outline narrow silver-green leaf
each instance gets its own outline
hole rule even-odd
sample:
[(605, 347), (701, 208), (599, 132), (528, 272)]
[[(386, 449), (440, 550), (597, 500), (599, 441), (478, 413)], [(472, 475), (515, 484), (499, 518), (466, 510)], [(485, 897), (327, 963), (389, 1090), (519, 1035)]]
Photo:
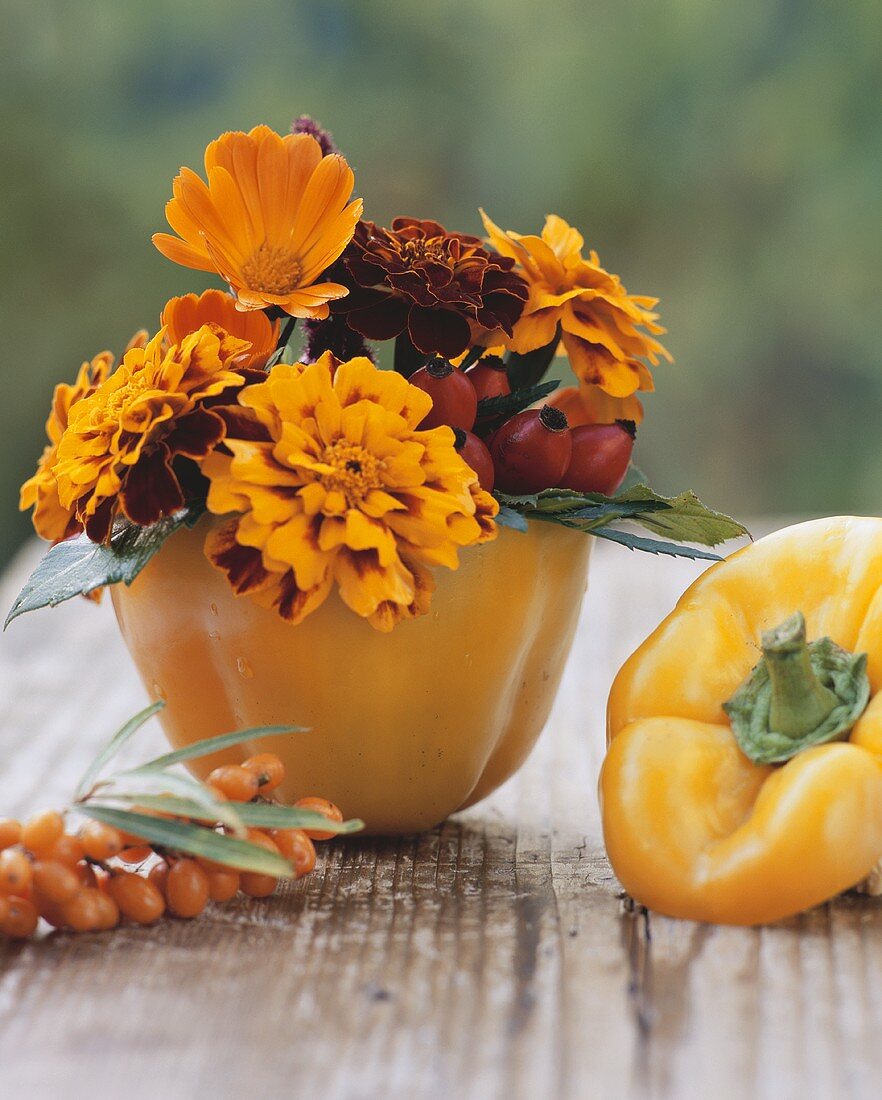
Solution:
[(110, 741), (92, 762), (77, 785), (74, 795), (75, 800), (81, 798), (88, 790), (102, 770), (117, 754), (126, 742), (155, 714), (165, 706), (164, 702), (160, 700), (145, 708), (126, 722), (113, 736)]
[(224, 734), (194, 743), (151, 760), (133, 771), (139, 773), (164, 769), (187, 760), (196, 759), (259, 738), (307, 732), (307, 727), (273, 725), (256, 727)]
[(218, 833), (208, 828), (183, 822), (154, 817), (90, 802), (77, 807), (86, 815), (142, 838), (153, 845), (202, 857), (235, 869), (266, 874), (278, 877), (291, 877), (294, 873), (292, 866), (281, 855), (269, 851), (253, 843)]
[(99, 800), (109, 799), (126, 801), (136, 805), (148, 803), (142, 802), (143, 796), (177, 795), (200, 807), (207, 819), (224, 824), (240, 834), (244, 833), (243, 822), (237, 808), (239, 804), (216, 799), (208, 786), (189, 776), (168, 771), (143, 771), (139, 768), (118, 773), (96, 784), (93, 789), (95, 798)]
[(247, 825), (265, 828), (294, 828), (320, 830), (343, 835), (356, 832), (364, 828), (364, 823), (358, 819), (341, 822), (332, 821), (318, 812), (272, 803), (235, 803), (240, 819)]

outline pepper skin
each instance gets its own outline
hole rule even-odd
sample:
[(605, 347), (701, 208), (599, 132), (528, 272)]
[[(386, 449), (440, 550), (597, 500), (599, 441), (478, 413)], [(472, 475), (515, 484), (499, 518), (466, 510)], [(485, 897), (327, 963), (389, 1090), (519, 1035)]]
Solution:
[[(614, 682), (608, 703), (608, 752), (601, 772), (600, 791), (605, 841), (612, 866), (627, 892), (645, 906), (674, 917), (736, 925), (754, 925), (784, 918), (818, 904), (859, 883), (882, 857), (882, 694), (876, 694), (882, 686), (882, 519), (843, 517), (808, 522), (780, 531), (711, 568), (688, 589), (673, 612), (628, 660)], [(804, 612), (809, 639), (827, 636), (851, 653), (867, 653), (871, 700), (845, 740), (810, 746), (779, 766), (753, 764), (740, 750), (722, 707), (758, 662), (760, 636), (798, 611)]]
[(308, 733), (252, 741), (242, 749), (193, 761), (193, 771), (203, 777), (217, 764), (235, 763), (259, 750), (281, 755), (289, 778), (275, 793), (287, 804), (307, 795), (322, 795), (340, 806), (347, 817), (361, 817), (371, 834), (404, 834), (425, 829), (489, 794), (521, 765), (546, 722), (572, 641), (587, 580), (591, 537), (550, 524), (531, 523), (526, 534), (502, 527), (495, 541), (461, 551), (459, 570), (437, 569), (431, 612), (381, 635), (335, 596), (296, 627), (246, 597), (235, 597), (225, 578), (204, 558), (203, 545), (210, 517), (191, 531), (176, 531), (130, 587), (114, 586), (113, 601), (120, 627), (150, 697), (167, 700), (159, 719), (175, 748), (223, 732), (258, 725), (287, 723), (310, 727)]

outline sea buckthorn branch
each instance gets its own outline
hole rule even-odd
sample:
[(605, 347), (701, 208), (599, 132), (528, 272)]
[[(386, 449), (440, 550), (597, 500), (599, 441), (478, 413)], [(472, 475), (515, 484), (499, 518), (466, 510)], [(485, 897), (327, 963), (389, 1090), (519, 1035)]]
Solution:
[[(361, 821), (344, 822), (341, 811), (327, 800), (307, 796), (288, 808), (269, 798), (285, 779), (285, 767), (277, 755), (261, 751), (240, 764), (217, 767), (204, 783), (171, 770), (182, 762), (266, 737), (302, 732), (298, 727), (260, 727), (222, 735), (104, 778), (100, 775), (135, 732), (163, 705), (157, 702), (133, 717), (118, 731), (85, 772), (68, 812), (45, 810), (22, 823), (12, 818), (0, 819), (0, 935), (23, 939), (36, 931), (41, 919), (54, 928), (78, 932), (110, 930), (124, 920), (148, 926), (166, 913), (186, 919), (198, 916), (209, 902), (227, 902), (240, 892), (251, 897), (266, 897), (274, 891), (280, 878), (297, 878), (313, 869), (316, 859), (314, 842), (361, 829)], [(90, 818), (78, 830), (67, 830), (65, 818), (69, 812)]]

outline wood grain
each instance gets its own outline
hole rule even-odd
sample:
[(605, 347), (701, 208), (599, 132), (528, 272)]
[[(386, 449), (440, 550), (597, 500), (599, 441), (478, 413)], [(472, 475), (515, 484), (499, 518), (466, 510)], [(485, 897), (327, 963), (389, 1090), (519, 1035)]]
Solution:
[[(747, 931), (673, 922), (625, 904), (602, 852), (595, 789), (603, 742), (603, 707), (612, 674), (627, 654), (663, 616), (700, 566), (645, 558), (601, 544), (592, 563), (591, 589), (558, 704), (537, 750), (519, 775), (492, 798), (428, 834), (391, 841), (353, 841), (329, 845), (316, 873), (267, 900), (216, 907), (196, 922), (166, 921), (154, 929), (79, 936), (55, 933), (23, 945), (0, 943), (0, 1074), (5, 1094), (31, 1098), (321, 1096), (322, 1100), (640, 1097), (862, 1098), (876, 1095), (882, 1068), (882, 912), (878, 901), (852, 896), (779, 926)], [(107, 607), (77, 602), (15, 622), (0, 644), (0, 794), (3, 812), (23, 813), (64, 800), (101, 741), (144, 700)], [(8, 572), (0, 597), (6, 607), (36, 551), (30, 546)], [(145, 730), (129, 751), (138, 758), (159, 746), (159, 733)]]

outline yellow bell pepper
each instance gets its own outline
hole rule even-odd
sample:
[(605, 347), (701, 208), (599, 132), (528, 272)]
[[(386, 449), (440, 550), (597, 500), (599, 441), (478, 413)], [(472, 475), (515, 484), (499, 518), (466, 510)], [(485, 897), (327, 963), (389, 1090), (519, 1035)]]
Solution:
[[(604, 836), (611, 864), (625, 889), (641, 904), (673, 917), (740, 925), (764, 923), (795, 914), (860, 883), (882, 857), (882, 571), (882, 519), (845, 517), (812, 521), (780, 531), (712, 567), (688, 589), (673, 612), (623, 666), (612, 687), (608, 708), (608, 749), (600, 780)], [(799, 611), (812, 644), (807, 651)]]
[(206, 517), (193, 531), (176, 531), (130, 587), (114, 586), (112, 597), (120, 627), (149, 695), (167, 701), (159, 719), (175, 748), (233, 729), (288, 722), (310, 728), (295, 737), (258, 740), (240, 751), (193, 761), (193, 771), (203, 776), (218, 763), (237, 762), (253, 751), (274, 751), (284, 759), (289, 777), (277, 793), (285, 801), (316, 794), (333, 800), (348, 817), (362, 817), (369, 833), (403, 834), (428, 828), (489, 794), (522, 764), (546, 721), (569, 652), (587, 582), (591, 537), (556, 525), (534, 521), (525, 534), (502, 527), (495, 541), (461, 551), (458, 571), (438, 569), (431, 613), (380, 634), (334, 596), (300, 625), (292, 626), (246, 597), (235, 597), (225, 577), (204, 558), (203, 545), (211, 519)]

